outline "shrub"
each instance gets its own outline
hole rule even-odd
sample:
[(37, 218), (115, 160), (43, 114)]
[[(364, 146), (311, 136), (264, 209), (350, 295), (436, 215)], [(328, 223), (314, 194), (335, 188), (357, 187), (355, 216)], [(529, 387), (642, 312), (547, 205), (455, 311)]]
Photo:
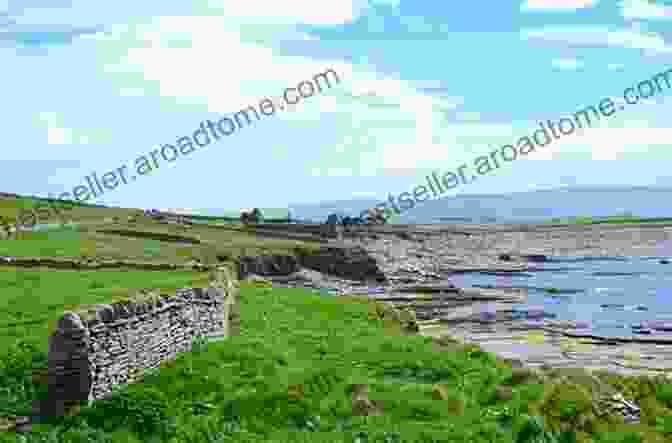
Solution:
[(98, 400), (90, 407), (83, 408), (80, 415), (91, 427), (102, 428), (108, 432), (120, 427), (127, 427), (140, 435), (165, 434), (172, 430), (172, 424), (169, 416), (168, 399), (161, 391), (148, 385), (144, 384), (139, 386), (133, 385), (128, 385), (117, 388), (110, 398)]
[(580, 386), (572, 383), (560, 383), (553, 386), (543, 400), (540, 409), (547, 421), (549, 429), (554, 432), (558, 432), (568, 430), (590, 430), (595, 421), (595, 417), (593, 413), (593, 403), (591, 394)]
[(655, 395), (657, 400), (664, 404), (668, 407), (672, 407), (672, 384), (668, 383), (663, 384), (655, 385)]

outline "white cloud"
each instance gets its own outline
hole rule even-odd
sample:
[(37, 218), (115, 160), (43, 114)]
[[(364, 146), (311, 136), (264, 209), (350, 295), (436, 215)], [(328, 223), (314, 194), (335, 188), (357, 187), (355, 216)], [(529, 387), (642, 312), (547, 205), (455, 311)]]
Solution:
[(478, 112), (457, 112), (456, 114), (456, 118), (461, 121), (470, 121), (474, 122), (482, 120), (481, 119), (481, 114)]
[(521, 4), (521, 11), (544, 11), (549, 10), (572, 11), (579, 9), (588, 8), (596, 6), (599, 0), (527, 0)]
[(370, 0), (372, 4), (377, 5), (383, 5), (395, 7), (398, 7), (401, 2), (401, 0)]
[(46, 130), (46, 140), (49, 145), (60, 145), (83, 144), (88, 144), (89, 140), (88, 136), (84, 134), (79, 135), (71, 128), (66, 127), (63, 122), (63, 117), (61, 114), (54, 112), (39, 112), (37, 115), (38, 125), (44, 127)]
[(532, 30), (521, 30), (521, 38), (525, 40), (536, 40), (583, 46), (604, 46), (621, 47), (637, 49), (647, 49), (654, 52), (667, 53), (672, 53), (672, 47), (666, 46), (665, 41), (660, 35), (653, 33), (647, 33), (637, 32), (630, 30), (611, 30), (606, 27), (549, 27), (545, 28)]
[[(560, 140), (561, 144), (558, 148), (558, 156), (562, 157), (561, 150), (571, 149), (592, 152), (593, 160), (615, 160), (623, 158), (624, 154), (640, 153), (644, 158), (652, 158), (652, 149), (656, 146), (669, 147), (672, 139), (672, 128), (626, 127), (628, 128), (592, 128), (579, 137), (572, 135)], [(628, 121), (629, 126), (635, 125), (633, 121)]]
[(563, 70), (576, 70), (584, 66), (583, 62), (575, 59), (555, 59), (551, 62), (553, 67)]
[(72, 130), (67, 128), (48, 127), (47, 132), (47, 142), (52, 145), (60, 145), (73, 144), (73, 139)]
[(625, 0), (618, 3), (624, 18), (629, 19), (637, 19), (641, 18), (650, 19), (672, 19), (672, 6), (658, 5), (653, 3), (649, 0)]
[[(277, 55), (271, 48), (258, 44), (241, 42), (240, 34), (236, 28), (227, 26), (227, 21), (221, 17), (161, 17), (135, 29), (135, 37), (108, 36), (100, 43), (114, 53), (122, 50), (126, 54), (114, 63), (106, 64), (105, 71), (121, 78), (124, 73), (142, 72), (137, 84), (124, 83), (119, 86), (119, 91), (126, 95), (140, 91), (149, 80), (159, 85), (161, 96), (174, 97), (176, 101), (205, 104), (210, 112), (229, 113), (254, 105), (266, 97), (275, 97), (284, 90), (327, 70), (333, 68), (342, 80), (340, 84), (332, 84), (332, 88), (342, 88), (341, 83), (352, 76), (350, 64), (317, 62), (308, 58)], [(190, 40), (188, 47), (174, 47), (169, 44), (176, 37)], [(300, 109), (309, 104), (307, 100), (294, 108)], [(213, 56), (221, 52), (225, 50), (225, 57)], [(230, 60), (238, 60), (233, 69)], [(319, 97), (311, 97), (310, 101), (319, 100)]]
[(326, 4), (309, 0), (292, 0), (280, 2), (269, 2), (265, 0), (250, 0), (230, 2), (219, 0), (205, 0), (205, 9), (211, 13), (219, 13), (225, 15), (228, 21), (249, 22), (252, 18), (254, 23), (265, 24), (294, 24), (337, 25), (351, 22), (367, 10), (368, 6), (367, 0), (336, 1)]

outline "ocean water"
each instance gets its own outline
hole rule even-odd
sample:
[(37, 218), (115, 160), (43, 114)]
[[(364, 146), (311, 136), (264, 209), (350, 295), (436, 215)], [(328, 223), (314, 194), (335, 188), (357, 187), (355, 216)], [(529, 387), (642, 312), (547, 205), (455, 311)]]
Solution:
[[(551, 258), (546, 263), (534, 263), (540, 270), (507, 276), (470, 273), (454, 275), (449, 280), (459, 287), (519, 287), (528, 289), (528, 304), (514, 306), (522, 313), (543, 310), (549, 318), (585, 322), (587, 327), (576, 331), (606, 336), (621, 336), (672, 337), (672, 332), (650, 329), (651, 325), (672, 331), (672, 258), (668, 256), (652, 257)], [(642, 335), (641, 322), (650, 322), (643, 325), (651, 334)], [(548, 293), (544, 288), (555, 288), (558, 292)], [(660, 260), (668, 260), (671, 264), (661, 264)]]

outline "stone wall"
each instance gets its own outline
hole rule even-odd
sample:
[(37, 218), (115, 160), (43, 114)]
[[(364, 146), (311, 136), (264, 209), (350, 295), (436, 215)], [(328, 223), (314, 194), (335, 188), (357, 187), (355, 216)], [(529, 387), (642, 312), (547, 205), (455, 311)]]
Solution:
[(191, 351), (194, 338), (217, 337), (224, 338), (239, 334), (239, 287), (230, 270), (222, 267), (211, 274), (211, 285), (206, 288), (191, 288), (178, 290), (173, 294), (143, 293), (113, 304), (92, 306), (64, 313), (55, 326), (49, 340), (47, 380), (48, 390), (48, 400), (36, 402), (34, 414), (45, 416), (64, 415), (67, 403), (79, 401), (89, 402), (110, 396), (112, 386), (135, 382), (145, 369), (157, 368), (162, 362), (175, 358), (178, 353)]

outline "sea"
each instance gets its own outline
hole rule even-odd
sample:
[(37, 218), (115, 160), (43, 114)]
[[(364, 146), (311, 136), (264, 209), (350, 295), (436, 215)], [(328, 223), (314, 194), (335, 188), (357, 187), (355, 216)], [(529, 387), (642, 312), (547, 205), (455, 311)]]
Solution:
[(513, 307), (522, 314), (536, 311), (544, 313), (546, 318), (576, 321), (583, 325), (577, 332), (612, 337), (625, 336), (672, 337), (672, 257), (646, 257), (551, 257), (548, 261), (534, 265), (541, 270), (504, 276), (471, 273), (451, 275), (450, 281), (458, 287), (465, 288), (509, 287), (526, 289), (528, 294), (528, 304)]

